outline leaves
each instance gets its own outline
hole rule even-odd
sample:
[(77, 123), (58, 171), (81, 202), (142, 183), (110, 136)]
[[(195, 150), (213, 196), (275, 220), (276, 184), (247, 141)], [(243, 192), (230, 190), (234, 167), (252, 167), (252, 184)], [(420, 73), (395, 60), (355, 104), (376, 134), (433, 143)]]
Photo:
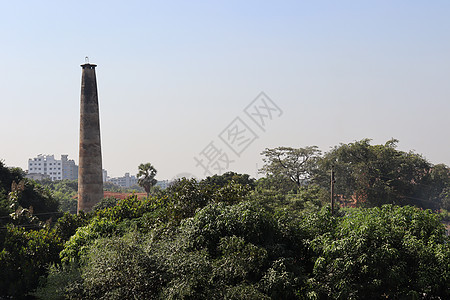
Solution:
[(268, 175), (281, 176), (295, 183), (298, 187), (310, 178), (313, 173), (316, 166), (317, 159), (319, 158), (321, 153), (316, 146), (308, 146), (310, 147), (296, 149), (289, 147), (266, 148), (261, 154), (265, 156), (263, 160), (265, 164), (260, 172)]
[(370, 139), (363, 140), (338, 146), (326, 153), (319, 163), (320, 167), (314, 179), (315, 182), (326, 188), (330, 186), (329, 171), (333, 165), (335, 169), (335, 191), (341, 203), (352, 203), (359, 206), (372, 207), (387, 204), (405, 205), (409, 204), (424, 207), (437, 208), (432, 202), (438, 192), (431, 193), (429, 186), (443, 190), (439, 181), (446, 176), (446, 181), (450, 182), (449, 172), (441, 175), (439, 180), (432, 179), (431, 171), (438, 166), (433, 166), (424, 158), (420, 155), (412, 152), (405, 152), (395, 149), (397, 140), (388, 141), (385, 145), (370, 145)]
[(422, 211), (412, 207), (397, 207), (389, 205), (380, 208), (364, 209), (349, 209), (330, 230), (330, 234), (326, 233), (315, 237), (310, 243), (317, 256), (313, 270), (314, 275), (310, 280), (314, 291), (325, 297), (356, 298), (366, 298), (381, 297), (398, 298), (413, 291), (427, 295), (435, 295), (445, 298), (448, 294), (444, 287), (448, 272), (448, 264), (450, 260), (450, 249), (443, 233), (443, 227), (436, 215), (428, 211)]
[(143, 187), (147, 193), (147, 197), (149, 197), (150, 190), (152, 186), (154, 186), (157, 182), (157, 181), (154, 177), (156, 176), (157, 170), (150, 164), (152, 163), (148, 163), (144, 164), (140, 164), (138, 168), (138, 170), (139, 170), (137, 175), (138, 181), (139, 186)]

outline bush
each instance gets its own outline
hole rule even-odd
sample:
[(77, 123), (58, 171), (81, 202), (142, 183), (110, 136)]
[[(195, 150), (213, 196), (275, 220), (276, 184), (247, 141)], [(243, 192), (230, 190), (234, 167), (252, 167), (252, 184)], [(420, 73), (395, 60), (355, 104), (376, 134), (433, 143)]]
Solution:
[(85, 297), (91, 299), (157, 299), (160, 290), (164, 283), (164, 273), (159, 267), (157, 262), (149, 255), (143, 249), (140, 238), (136, 235), (130, 235), (122, 238), (116, 237), (100, 239), (91, 245), (84, 258), (85, 262), (82, 268), (82, 274), (84, 293)]
[(448, 298), (450, 294), (448, 288), (450, 253), (450, 246), (443, 233), (443, 227), (437, 216), (428, 211), (424, 211), (411, 207), (398, 207), (386, 205), (381, 208), (363, 209), (351, 209), (331, 228), (330, 232), (319, 235), (309, 243), (315, 252), (315, 264), (310, 281), (313, 291), (321, 297), (333, 297), (349, 299), (379, 298), (383, 297), (400, 298), (409, 295), (423, 295), (427, 297), (435, 297)]
[(64, 248), (60, 253), (61, 261), (64, 263), (75, 263), (79, 262), (80, 258), (85, 254), (88, 249), (89, 245), (99, 238), (111, 236), (115, 234), (119, 233), (117, 227), (117, 223), (108, 219), (95, 217), (91, 220), (89, 224), (83, 227), (79, 227), (74, 235), (65, 243)]
[(61, 239), (50, 231), (46, 229), (35, 231), (25, 231), (24, 229), (12, 226), (8, 226), (4, 242), (4, 246), (0, 253), (0, 297), (7, 297), (22, 298), (38, 286), (38, 277), (46, 275), (48, 264), (59, 262), (59, 253), (62, 249), (62, 243)]

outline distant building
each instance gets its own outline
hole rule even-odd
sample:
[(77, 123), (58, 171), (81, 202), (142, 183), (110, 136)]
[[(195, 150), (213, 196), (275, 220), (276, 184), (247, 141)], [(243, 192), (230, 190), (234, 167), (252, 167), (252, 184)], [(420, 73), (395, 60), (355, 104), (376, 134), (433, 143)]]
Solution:
[(128, 188), (132, 186), (137, 184), (138, 179), (134, 176), (132, 175), (131, 177), (129, 173), (125, 173), (125, 176), (121, 177), (111, 178), (110, 177), (107, 181), (117, 185), (121, 187)]
[(165, 189), (170, 186), (170, 184), (169, 180), (160, 180), (162, 181), (157, 181), (156, 186), (158, 186), (162, 189), (164, 190)]
[(27, 178), (38, 181), (46, 179), (51, 179), (51, 177), (49, 175), (37, 173), (30, 173), (32, 174), (27, 174), (26, 177)]
[(36, 157), (28, 159), (28, 178), (39, 178), (38, 174), (43, 175), (47, 175), (52, 181), (57, 180), (62, 180), (66, 179), (71, 180), (76, 180), (78, 177), (78, 167), (73, 160), (69, 160), (67, 155), (61, 155), (61, 160), (54, 159), (54, 155), (41, 155), (41, 154)]
[(108, 178), (107, 174), (107, 170), (103, 169), (102, 170), (103, 182), (106, 182)]
[[(117, 177), (113, 178), (107, 177), (106, 181), (114, 184), (124, 188), (128, 188), (138, 184), (138, 178), (133, 175), (129, 176), (131, 175), (128, 173), (124, 173), (126, 174), (122, 177)], [(167, 180), (161, 180), (163, 181), (158, 181), (155, 185), (160, 187), (161, 189), (165, 189), (170, 186), (171, 181)], [(106, 173), (104, 173), (104, 176), (106, 176)]]
[(74, 160), (70, 160), (68, 159), (68, 155), (61, 155), (62, 167), (62, 179), (75, 180), (79, 179), (78, 178), (78, 167), (75, 163)]

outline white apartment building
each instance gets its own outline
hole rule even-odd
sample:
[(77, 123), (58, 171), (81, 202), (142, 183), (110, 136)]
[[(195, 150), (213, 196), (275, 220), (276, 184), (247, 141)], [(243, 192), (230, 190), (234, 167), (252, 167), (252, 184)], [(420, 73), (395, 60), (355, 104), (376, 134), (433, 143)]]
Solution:
[(134, 176), (132, 175), (131, 177), (129, 173), (125, 173), (125, 176), (122, 177), (110, 178), (106, 181), (108, 181), (121, 187), (128, 188), (134, 185), (137, 185), (138, 179)]
[(56, 160), (53, 155), (44, 155), (40, 154), (37, 157), (28, 159), (28, 177), (32, 178), (35, 174), (39, 174), (48, 175), (52, 181), (57, 180), (69, 179), (70, 180), (76, 180), (78, 177), (78, 167), (73, 160), (69, 160), (67, 155), (61, 155), (61, 160)]

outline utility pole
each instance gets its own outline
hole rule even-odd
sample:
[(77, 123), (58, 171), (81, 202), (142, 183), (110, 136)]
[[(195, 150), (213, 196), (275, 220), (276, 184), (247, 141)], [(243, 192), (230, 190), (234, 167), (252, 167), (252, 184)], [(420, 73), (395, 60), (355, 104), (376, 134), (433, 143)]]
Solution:
[(332, 165), (331, 168), (331, 196), (331, 214), (334, 215), (334, 188), (335, 180), (334, 165)]

